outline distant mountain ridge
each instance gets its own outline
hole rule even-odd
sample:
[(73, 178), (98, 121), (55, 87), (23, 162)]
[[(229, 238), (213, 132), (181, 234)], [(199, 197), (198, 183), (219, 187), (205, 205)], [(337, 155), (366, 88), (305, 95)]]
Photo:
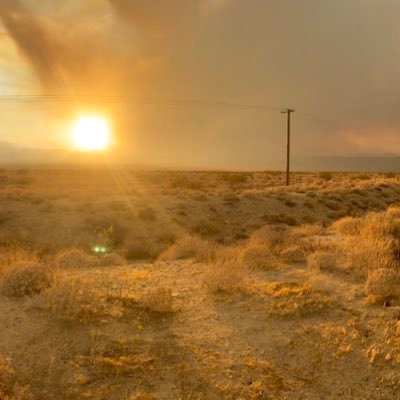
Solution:
[(366, 172), (400, 172), (400, 156), (392, 155), (386, 155), (382, 156), (337, 156), (315, 157), (311, 157), (295, 160), (293, 163), (293, 167), (298, 170), (311, 171), (315, 170), (328, 171), (343, 171)]
[(55, 149), (49, 149), (31, 148), (25, 147), (2, 141), (0, 143), (0, 163), (4, 164), (15, 163), (39, 163), (45, 160), (50, 163), (59, 161), (66, 156), (66, 152), (61, 150)]
[[(292, 158), (292, 170), (303, 171), (326, 171), (383, 172), (400, 172), (400, 155), (364, 155), (360, 156), (320, 156), (297, 158)], [(17, 145), (4, 141), (0, 141), (0, 164), (67, 164), (94, 163), (104, 161), (104, 154), (91, 154), (59, 149), (30, 148)], [(262, 165), (258, 164), (256, 169), (260, 170), (267, 169), (285, 169), (285, 161), (270, 160), (270, 164)], [(216, 169), (212, 166), (200, 166), (196, 165), (191, 167), (186, 165), (181, 169), (200, 169), (204, 170), (209, 169)], [(152, 167), (164, 169), (179, 169), (179, 166), (155, 165)], [(114, 160), (118, 162), (127, 162), (114, 153)], [(235, 166), (226, 166), (226, 168), (215, 168), (218, 169), (226, 169), (235, 168)], [(113, 158), (111, 155), (106, 159), (112, 163)], [(251, 169), (242, 164), (241, 169)], [(151, 168), (150, 162), (145, 168)]]
[(64, 164), (97, 161), (103, 157), (97, 154), (90, 154), (90, 155), (75, 151), (72, 151), (54, 148), (47, 149), (41, 148), (32, 148), (16, 145), (8, 142), (0, 141), (0, 164)]

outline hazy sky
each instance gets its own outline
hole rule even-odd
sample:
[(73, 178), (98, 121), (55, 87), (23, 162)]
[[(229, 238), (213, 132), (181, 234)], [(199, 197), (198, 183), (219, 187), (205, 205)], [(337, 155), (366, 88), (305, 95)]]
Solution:
[(267, 168), (273, 161), (285, 156), (285, 118), (279, 111), (280, 107), (294, 107), (293, 136), (294, 158), (321, 155), (400, 154), (400, 2), (396, 0), (66, 0), (0, 0), (0, 86), (2, 94), (99, 94), (143, 98), (180, 99), (270, 105), (277, 110), (255, 111), (193, 105), (177, 106), (139, 104), (69, 103), (0, 103), (0, 141), (41, 148), (68, 148), (70, 144), (70, 126), (79, 114), (96, 112), (111, 118), (118, 144), (114, 151), (124, 160), (149, 164), (198, 167)]

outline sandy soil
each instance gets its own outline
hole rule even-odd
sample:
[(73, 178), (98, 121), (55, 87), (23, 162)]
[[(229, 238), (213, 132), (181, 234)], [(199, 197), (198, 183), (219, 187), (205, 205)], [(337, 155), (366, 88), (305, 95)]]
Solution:
[[(397, 360), (387, 359), (399, 342), (397, 319), (400, 315), (400, 306), (387, 310), (380, 307), (366, 308), (362, 301), (362, 285), (343, 276), (328, 275), (322, 294), (299, 294), (295, 289), (304, 286), (305, 266), (289, 267), (279, 271), (253, 273), (240, 293), (210, 296), (201, 284), (205, 265), (186, 262), (143, 264), (75, 271), (80, 280), (101, 290), (120, 291), (119, 298), (124, 300), (123, 312), (117, 317), (106, 317), (94, 324), (84, 325), (66, 323), (37, 310), (30, 302), (2, 299), (0, 303), (0, 353), (14, 360), (14, 366), (23, 377), (29, 377), (29, 383), (37, 398), (46, 399), (74, 398), (117, 399), (142, 398), (181, 399), (396, 399), (400, 374)], [(138, 308), (135, 299), (144, 289), (161, 284), (173, 288), (174, 311), (170, 313), (149, 313)], [(272, 283), (293, 290), (276, 297), (266, 296)]]

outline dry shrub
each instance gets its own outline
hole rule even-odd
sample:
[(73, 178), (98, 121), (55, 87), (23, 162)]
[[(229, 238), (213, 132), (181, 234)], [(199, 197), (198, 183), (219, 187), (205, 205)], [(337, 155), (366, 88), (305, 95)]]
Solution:
[(0, 355), (0, 400), (32, 400), (33, 397), (28, 386), (23, 386), (18, 383), (17, 375), (14, 369), (10, 360), (5, 358)]
[(390, 205), (387, 211), (388, 211), (393, 218), (400, 218), (400, 205), (399, 203), (395, 203)]
[(181, 176), (183, 177), (176, 177), (172, 179), (170, 183), (172, 188), (188, 189), (197, 190), (201, 190), (204, 188), (204, 184), (201, 181), (190, 179), (187, 177)]
[(10, 394), (16, 382), (15, 370), (12, 365), (10, 360), (5, 358), (0, 355), (0, 399), (7, 399), (7, 394)]
[(400, 272), (396, 270), (388, 268), (380, 268), (373, 270), (369, 271), (367, 281), (365, 286), (365, 290), (368, 295), (375, 297), (378, 302), (389, 303), (393, 299), (400, 297)]
[(267, 284), (264, 288), (264, 293), (274, 298), (280, 298), (294, 296), (302, 296), (306, 295), (310, 293), (314, 290), (313, 287), (307, 284), (303, 284), (298, 282), (275, 282)]
[(400, 225), (399, 220), (394, 219), (387, 213), (369, 213), (361, 220), (359, 233), (354, 236), (348, 237), (344, 244), (350, 264), (358, 269), (364, 270), (382, 268), (399, 268), (400, 254), (399, 234), (400, 230)]
[[(31, 392), (29, 386), (24, 386), (17, 383), (14, 387), (12, 392), (11, 397), (9, 397), (5, 396), (4, 400), (34, 400), (34, 397)], [(0, 399), (2, 399), (1, 396), (1, 391), (0, 394)]]
[(51, 288), (41, 294), (40, 298), (36, 305), (40, 308), (49, 311), (58, 319), (70, 322), (78, 322), (84, 324), (94, 322), (108, 316), (118, 315), (119, 311), (117, 305), (113, 304), (108, 304), (106, 297), (101, 295), (96, 291), (91, 288), (88, 284), (78, 279), (65, 279), (59, 278)]
[(118, 377), (125, 376), (134, 373), (135, 369), (134, 370), (135, 365), (132, 361), (130, 356), (120, 356), (116, 357), (106, 356), (97, 356), (94, 360), (95, 367), (102, 375)]
[(360, 235), (367, 237), (373, 238), (385, 236), (396, 236), (400, 231), (400, 221), (394, 218), (389, 214), (385, 212), (371, 212), (365, 216), (362, 220), (362, 224), (360, 230)]
[(294, 238), (293, 242), (300, 247), (303, 251), (306, 257), (311, 254), (317, 251), (337, 251), (341, 244), (341, 242), (337, 240), (337, 237), (330, 235), (317, 235), (313, 236), (308, 236), (304, 237)]
[(327, 200), (321, 203), (325, 205), (325, 206), (331, 210), (337, 211), (340, 210), (340, 203), (337, 202), (332, 200)]
[(150, 207), (148, 207), (138, 211), (138, 218), (144, 221), (154, 222), (157, 218), (157, 215), (155, 210)]
[(296, 245), (293, 245), (281, 250), (280, 254), (280, 258), (286, 263), (302, 263), (306, 261), (306, 258), (304, 252), (300, 246)]
[(280, 225), (273, 225), (271, 226), (265, 226), (252, 234), (248, 243), (255, 245), (263, 245), (270, 254), (269, 258), (273, 257), (281, 259), (284, 263), (301, 263), (306, 261), (303, 243), (304, 239), (309, 239), (314, 233), (318, 233), (321, 231), (321, 227), (317, 225), (305, 225), (302, 227), (291, 228)]
[[(109, 346), (105, 346), (99, 353), (88, 357), (84, 357), (80, 362), (92, 370), (92, 378), (85, 375), (81, 378), (79, 375), (77, 384), (82, 385), (79, 380), (83, 378), (84, 385), (89, 381), (93, 381), (93, 375), (96, 380), (108, 381), (114, 378), (124, 379), (124, 377), (130, 377), (134, 376), (139, 382), (143, 382), (145, 377), (148, 377), (149, 371), (153, 371), (157, 358), (154, 353), (154, 349), (143, 349), (143, 341), (137, 341), (113, 343)], [(112, 398), (130, 400), (130, 397), (117, 397), (113, 396)], [(84, 396), (77, 396), (81, 398)]]
[(371, 179), (371, 175), (366, 173), (360, 173), (355, 176), (355, 179), (363, 180), (367, 180)]
[(344, 247), (348, 262), (349, 267), (354, 270), (366, 274), (370, 269), (385, 268), (392, 266), (395, 261), (392, 256), (392, 245), (390, 240), (383, 238), (379, 240), (372, 241), (363, 239), (358, 237), (356, 237), (345, 242)]
[(306, 272), (305, 277), (305, 282), (309, 285), (316, 290), (327, 294), (330, 293), (332, 294), (332, 278), (331, 278), (326, 274), (320, 270), (315, 269), (311, 269)]
[(346, 235), (353, 236), (359, 234), (360, 232), (362, 222), (361, 218), (357, 218), (348, 216), (338, 220), (332, 224), (332, 229), (336, 230), (342, 234), (342, 235)]
[(202, 237), (215, 237), (221, 234), (222, 233), (221, 228), (222, 223), (217, 222), (219, 221), (213, 221), (211, 222), (207, 220), (205, 221), (200, 221), (196, 223), (191, 227), (191, 231), (196, 235), (200, 235)]
[(7, 269), (3, 275), (1, 281), (1, 291), (5, 296), (17, 298), (38, 294), (47, 289), (51, 286), (54, 280), (54, 273), (53, 269), (47, 266), (28, 262), (17, 264)]
[(184, 237), (179, 240), (173, 245), (165, 251), (159, 256), (159, 260), (171, 260), (188, 259), (193, 258), (199, 261), (206, 261), (215, 257), (215, 253), (217, 249), (217, 245), (212, 242), (202, 239), (196, 236), (189, 235)]
[(307, 256), (308, 265), (309, 269), (313, 271), (332, 271), (336, 270), (340, 268), (340, 264), (344, 262), (344, 257), (339, 253), (331, 251), (317, 251)]
[(120, 266), (126, 264), (126, 259), (118, 254), (113, 252), (111, 253), (107, 253), (98, 257), (96, 261), (98, 266)]
[(243, 244), (245, 245), (225, 246), (216, 246), (215, 252), (214, 252), (212, 257), (211, 257), (207, 260), (210, 264), (216, 261), (221, 262), (236, 260), (240, 261), (240, 257), (243, 250), (250, 244)]
[(291, 229), (284, 225), (267, 225), (252, 233), (250, 238), (250, 242), (255, 243), (259, 243), (264, 244), (267, 248), (273, 252), (278, 252), (287, 246), (287, 245), (292, 239), (292, 233)]
[(38, 254), (34, 251), (20, 247), (20, 246), (13, 245), (11, 246), (0, 247), (0, 273), (10, 267), (17, 264), (28, 263), (39, 263), (40, 259)]
[(250, 175), (245, 173), (236, 173), (230, 172), (232, 173), (225, 173), (221, 175), (221, 179), (226, 182), (230, 185), (236, 185), (246, 183)]
[(271, 300), (271, 304), (269, 312), (271, 316), (282, 317), (308, 317), (323, 312), (332, 305), (332, 298), (322, 291), (306, 283), (292, 282), (275, 282), (267, 285), (264, 289), (264, 293)]
[(358, 231), (354, 236), (347, 236), (342, 246), (346, 252), (347, 262), (348, 266), (367, 275), (367, 281), (365, 287), (365, 292), (369, 297), (368, 301), (374, 298), (378, 302), (382, 301), (386, 303), (392, 299), (400, 296), (400, 220), (389, 212), (372, 212), (360, 219)]
[(320, 172), (318, 176), (322, 179), (326, 181), (331, 181), (329, 180), (333, 179), (333, 173), (326, 171), (322, 172)]
[(62, 269), (77, 268), (85, 268), (93, 266), (96, 264), (96, 257), (92, 256), (81, 249), (73, 248), (64, 250), (57, 254), (56, 259), (56, 266)]
[(141, 297), (140, 302), (146, 310), (153, 312), (166, 313), (173, 312), (173, 300), (172, 289), (161, 286), (147, 290), (143, 296)]
[(131, 400), (156, 400), (157, 398), (153, 395), (151, 393), (147, 393), (142, 391), (140, 391), (130, 395), (132, 396), (128, 399)]
[[(239, 249), (238, 250), (237, 258), (239, 262), (250, 268), (262, 269), (267, 270), (275, 268), (280, 265), (276, 260), (276, 259), (268, 248), (264, 244), (256, 243), (250, 243)], [(227, 261), (229, 258), (229, 252), (223, 256)], [(220, 259), (218, 256), (217, 258), (219, 261)]]
[(242, 290), (244, 287), (248, 269), (245, 265), (241, 264), (236, 261), (228, 261), (219, 261), (212, 265), (209, 265), (204, 275), (203, 284), (211, 293), (226, 292), (233, 292)]
[(124, 246), (124, 255), (127, 260), (144, 260), (151, 259), (153, 256), (154, 250), (150, 247), (152, 247), (148, 241), (142, 238), (130, 238)]
[(122, 265), (126, 263), (126, 259), (116, 253), (108, 253), (96, 256), (89, 254), (81, 249), (73, 248), (71, 249), (64, 250), (57, 254), (55, 263), (57, 267), (61, 269), (80, 268), (98, 267), (105, 266), (111, 266)]
[(293, 228), (291, 233), (295, 238), (299, 238), (313, 236), (321, 235), (325, 232), (324, 228), (322, 224), (305, 224)]

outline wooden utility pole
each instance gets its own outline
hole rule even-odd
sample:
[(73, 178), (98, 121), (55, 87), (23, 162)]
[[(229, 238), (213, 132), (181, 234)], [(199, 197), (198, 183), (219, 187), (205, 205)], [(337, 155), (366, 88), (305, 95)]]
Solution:
[(293, 109), (288, 109), (282, 110), (282, 113), (287, 114), (287, 150), (286, 171), (286, 185), (289, 186), (290, 182), (290, 144), (291, 124), (291, 113), (295, 112), (295, 110)]

